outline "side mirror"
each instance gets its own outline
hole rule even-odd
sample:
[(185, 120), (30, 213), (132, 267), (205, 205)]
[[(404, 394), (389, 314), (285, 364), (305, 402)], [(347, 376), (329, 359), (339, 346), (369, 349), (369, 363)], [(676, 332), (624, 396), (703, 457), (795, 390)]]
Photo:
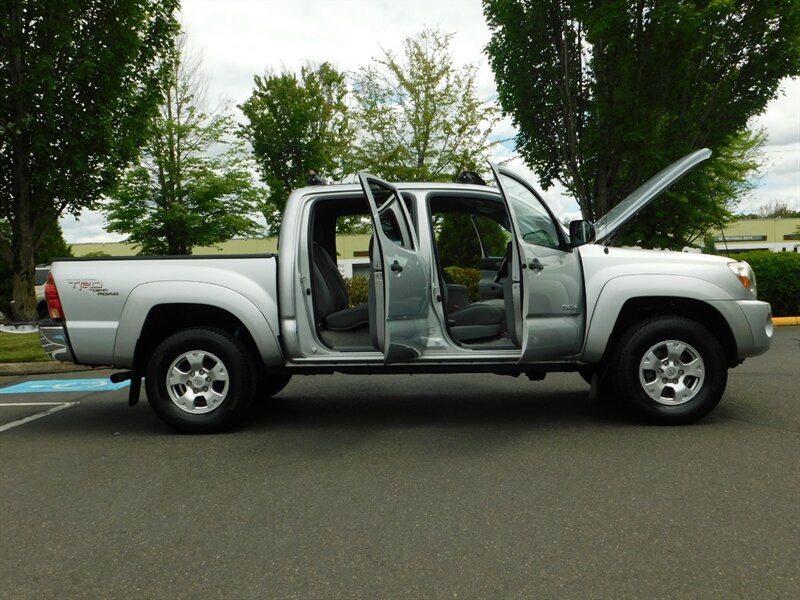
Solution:
[(595, 239), (595, 230), (593, 224), (586, 220), (576, 220), (569, 223), (570, 247), (577, 247), (593, 242)]

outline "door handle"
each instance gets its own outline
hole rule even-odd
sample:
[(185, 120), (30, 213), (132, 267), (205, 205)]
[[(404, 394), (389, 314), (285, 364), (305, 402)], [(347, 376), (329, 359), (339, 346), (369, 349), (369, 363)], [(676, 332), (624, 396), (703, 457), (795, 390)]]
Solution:
[(403, 271), (403, 267), (401, 266), (397, 260), (395, 260), (392, 264), (390, 268), (392, 271), (398, 273)]
[(541, 271), (544, 267), (542, 264), (538, 259), (534, 258), (528, 265), (531, 270)]

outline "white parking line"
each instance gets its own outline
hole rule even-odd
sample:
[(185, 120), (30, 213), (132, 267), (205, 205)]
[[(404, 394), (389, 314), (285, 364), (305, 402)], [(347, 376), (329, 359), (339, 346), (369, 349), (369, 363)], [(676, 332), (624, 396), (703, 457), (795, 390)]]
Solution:
[(7, 406), (35, 406), (39, 405), (44, 406), (53, 406), (53, 407), (45, 411), (0, 426), (0, 433), (32, 421), (49, 415), (54, 413), (79, 404), (79, 402), (54, 403), (10, 403), (0, 404), (0, 407)]
[(18, 406), (16, 407), (23, 406), (52, 406), (65, 404), (62, 402), (32, 402), (26, 403), (22, 403), (0, 403), (0, 408), (6, 406)]

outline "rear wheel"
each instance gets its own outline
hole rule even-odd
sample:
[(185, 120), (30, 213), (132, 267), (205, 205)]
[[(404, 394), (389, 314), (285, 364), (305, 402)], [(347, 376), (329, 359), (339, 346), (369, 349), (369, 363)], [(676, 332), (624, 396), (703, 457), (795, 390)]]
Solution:
[(697, 322), (681, 317), (657, 317), (637, 323), (620, 339), (612, 361), (611, 375), (616, 393), (642, 418), (650, 422), (669, 425), (690, 423), (702, 418), (716, 406), (724, 393), (727, 380), (727, 363), (722, 346), (712, 332)]
[(223, 331), (209, 328), (192, 328), (176, 332), (158, 346), (147, 367), (145, 384), (149, 404), (159, 417), (172, 427), (185, 433), (210, 433), (225, 430), (236, 424), (250, 403), (256, 386), (255, 368), (245, 344)]

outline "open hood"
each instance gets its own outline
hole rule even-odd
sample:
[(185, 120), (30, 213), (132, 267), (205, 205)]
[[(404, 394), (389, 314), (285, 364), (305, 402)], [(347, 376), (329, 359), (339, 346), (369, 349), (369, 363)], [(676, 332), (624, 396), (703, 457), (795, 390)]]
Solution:
[(655, 198), (696, 166), (710, 157), (712, 153), (709, 149), (701, 149), (686, 156), (671, 164), (634, 191), (605, 215), (594, 223), (597, 243), (604, 243), (615, 235), (621, 227), (637, 214), (641, 210), (652, 202)]

